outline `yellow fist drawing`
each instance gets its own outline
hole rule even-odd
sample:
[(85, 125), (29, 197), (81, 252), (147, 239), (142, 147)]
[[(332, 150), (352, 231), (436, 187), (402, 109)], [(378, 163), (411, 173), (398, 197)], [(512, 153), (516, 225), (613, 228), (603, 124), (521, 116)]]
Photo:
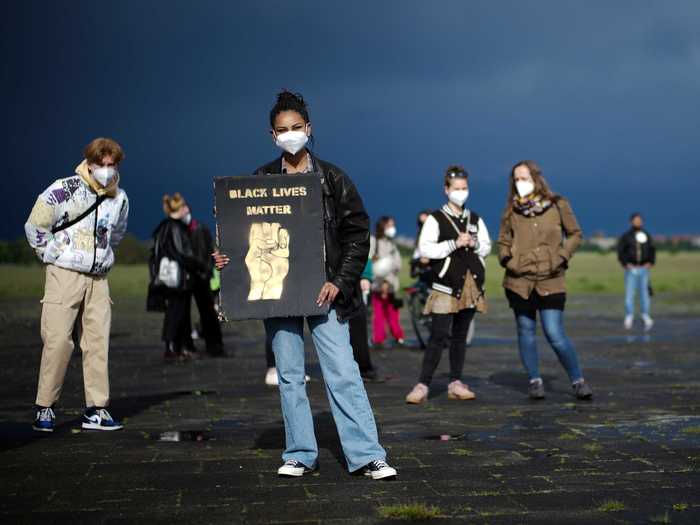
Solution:
[(251, 283), (248, 301), (267, 300), (280, 300), (283, 290), (284, 280), (289, 271), (289, 244), (290, 240), (288, 231), (278, 223), (252, 223), (249, 233), (249, 249), (245, 258), (245, 262), (251, 278)]

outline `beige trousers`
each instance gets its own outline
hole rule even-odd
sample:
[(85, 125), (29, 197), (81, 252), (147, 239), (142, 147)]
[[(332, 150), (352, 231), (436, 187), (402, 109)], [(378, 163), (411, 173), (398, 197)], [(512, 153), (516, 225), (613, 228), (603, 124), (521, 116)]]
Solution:
[(78, 315), (82, 312), (82, 333), (80, 341), (82, 352), (83, 374), (86, 406), (107, 407), (109, 400), (108, 354), (111, 317), (111, 302), (107, 277), (95, 276), (64, 269), (51, 264), (46, 266), (46, 279), (41, 321), (41, 334), (43, 346), (36, 404), (45, 407), (51, 407), (59, 398), (67, 369), (74, 347), (72, 334)]

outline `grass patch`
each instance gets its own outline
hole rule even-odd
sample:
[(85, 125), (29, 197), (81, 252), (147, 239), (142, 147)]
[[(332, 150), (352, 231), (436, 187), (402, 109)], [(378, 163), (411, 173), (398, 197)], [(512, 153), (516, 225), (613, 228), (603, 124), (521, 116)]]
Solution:
[[(598, 253), (583, 252), (575, 255), (570, 264), (570, 268), (567, 274), (567, 291), (573, 294), (580, 292), (595, 293), (624, 293), (624, 280), (623, 271), (619, 264), (615, 253), (602, 254)], [(700, 252), (681, 252), (673, 254), (661, 250), (657, 255), (657, 265), (652, 269), (651, 280), (655, 291), (662, 293), (700, 293)], [(503, 295), (502, 282), (504, 271), (499, 265), (495, 252), (486, 258), (486, 292), (493, 297)], [(400, 277), (402, 287), (410, 286), (413, 282), (409, 274), (410, 267), (408, 258), (404, 258)]]
[(467, 449), (461, 448), (457, 448), (450, 452), (451, 455), (463, 456), (467, 457), (468, 456), (472, 456), (473, 452)]
[(583, 446), (584, 449), (589, 452), (594, 453), (600, 452), (602, 450), (602, 446), (600, 444), (596, 443), (591, 443)]
[(681, 432), (685, 434), (698, 435), (700, 435), (700, 426), (691, 426), (693, 427), (688, 427), (684, 428)]
[(571, 433), (563, 433), (559, 435), (557, 439), (562, 440), (574, 440), (578, 438), (579, 437), (575, 434)]
[(597, 508), (598, 511), (605, 512), (617, 512), (625, 510), (626, 508), (624, 503), (616, 500), (606, 500), (600, 504)]
[(688, 509), (689, 507), (689, 505), (685, 503), (677, 503), (672, 506), (673, 510), (678, 512), (682, 512)]
[(412, 520), (422, 520), (438, 518), (441, 516), (441, 511), (438, 507), (432, 506), (428, 506), (423, 503), (413, 503), (409, 504), (385, 505), (378, 507), (378, 513), (381, 519)]
[[(622, 294), (624, 290), (624, 276), (615, 254), (579, 253), (573, 258), (567, 277), (567, 289), (570, 294), (585, 293)], [(667, 252), (658, 252), (657, 257), (657, 264), (652, 271), (652, 285), (657, 292), (676, 294), (664, 297), (663, 302), (686, 304), (688, 294), (700, 294), (700, 252), (682, 252), (672, 255)], [(10, 264), (0, 264), (0, 298), (40, 298), (43, 292), (44, 278), (44, 268), (39, 263), (26, 265)], [(117, 257), (117, 262), (109, 275), (110, 285), (113, 297), (145, 297), (148, 281), (148, 270), (146, 264), (122, 264)], [(486, 285), (487, 297), (503, 297), (502, 281), (504, 270), (498, 265), (497, 256), (493, 254), (486, 258)], [(400, 277), (402, 287), (410, 286), (414, 283), (409, 274), (410, 266), (408, 258), (404, 258)]]

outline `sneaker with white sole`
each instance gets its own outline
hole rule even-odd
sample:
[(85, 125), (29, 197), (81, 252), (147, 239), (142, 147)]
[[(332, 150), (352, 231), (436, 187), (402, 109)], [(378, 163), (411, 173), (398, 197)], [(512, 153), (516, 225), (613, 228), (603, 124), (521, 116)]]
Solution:
[(291, 459), (285, 462), (278, 470), (278, 476), (283, 477), (300, 477), (315, 470), (317, 466), (309, 467), (297, 460)]
[(46, 432), (53, 432), (55, 424), (55, 414), (51, 407), (37, 407), (36, 417), (33, 424), (33, 428), (35, 431)]
[(634, 317), (631, 315), (626, 315), (624, 319), (623, 324), (625, 329), (628, 330), (632, 329), (634, 320)]
[(653, 327), (654, 323), (653, 319), (648, 315), (642, 315), (642, 318), (644, 326), (644, 330), (646, 331), (650, 331)]
[(448, 399), (457, 400), (472, 400), (476, 397), (473, 391), (469, 390), (468, 385), (466, 385), (459, 380), (454, 380), (448, 384)]
[(429, 390), (428, 386), (422, 383), (417, 383), (405, 398), (405, 402), (408, 404), (420, 404), (424, 402), (428, 399)]
[(83, 415), (82, 422), (82, 428), (88, 430), (94, 430), (111, 431), (123, 429), (123, 425), (113, 419), (107, 410), (103, 408), (87, 408)]
[(397, 477), (397, 471), (393, 468), (384, 460), (374, 460), (366, 465), (364, 475), (370, 477), (374, 480), (392, 479)]

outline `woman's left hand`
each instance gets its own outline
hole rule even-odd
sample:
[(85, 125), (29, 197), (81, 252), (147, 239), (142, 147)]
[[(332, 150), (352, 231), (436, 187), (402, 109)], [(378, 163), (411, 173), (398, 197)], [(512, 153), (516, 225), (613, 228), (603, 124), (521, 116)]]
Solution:
[(332, 304), (340, 291), (337, 286), (330, 282), (326, 282), (322, 287), (319, 293), (317, 300), (317, 304), (319, 307), (325, 304)]

